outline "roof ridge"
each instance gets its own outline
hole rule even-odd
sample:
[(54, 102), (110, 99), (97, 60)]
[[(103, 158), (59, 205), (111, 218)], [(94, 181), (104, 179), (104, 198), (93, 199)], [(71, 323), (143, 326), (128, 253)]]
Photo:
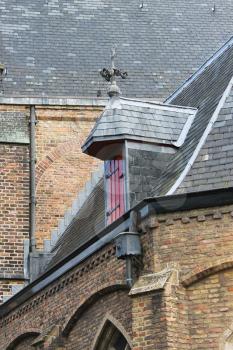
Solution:
[(223, 94), (214, 112), (197, 145), (191, 157), (183, 170), (178, 178), (166, 194), (167, 195), (172, 195), (178, 188), (185, 178), (197, 158), (199, 153), (206, 141), (208, 136), (210, 133), (212, 129), (214, 124), (217, 120), (220, 112), (226, 101), (232, 89), (233, 85), (233, 77), (232, 77)]
[[(157, 106), (170, 109), (174, 108), (175, 109), (191, 110), (192, 111), (197, 109), (197, 108), (190, 106), (183, 106), (172, 104), (168, 104), (164, 102), (158, 101), (144, 101), (140, 99), (129, 98), (121, 97), (118, 99), (125, 101), (135, 102), (136, 104), (134, 105), (138, 105), (143, 107), (145, 105), (146, 108), (146, 105), (150, 105)], [(114, 103), (112, 106), (114, 107)]]
[(233, 36), (222, 46), (195, 71), (188, 79), (184, 81), (182, 85), (175, 90), (171, 95), (164, 100), (164, 103), (169, 103), (175, 99), (184, 89), (192, 83), (195, 79), (201, 75), (203, 71), (207, 68), (214, 62), (233, 45)]

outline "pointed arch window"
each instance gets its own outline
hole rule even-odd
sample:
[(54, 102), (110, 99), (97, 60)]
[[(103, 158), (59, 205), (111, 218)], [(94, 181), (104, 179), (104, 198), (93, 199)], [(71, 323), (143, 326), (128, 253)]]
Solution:
[(98, 339), (97, 345), (95, 346), (94, 350), (131, 350), (131, 348), (129, 344), (124, 336), (116, 326), (114, 325), (108, 320), (105, 324), (105, 325)]

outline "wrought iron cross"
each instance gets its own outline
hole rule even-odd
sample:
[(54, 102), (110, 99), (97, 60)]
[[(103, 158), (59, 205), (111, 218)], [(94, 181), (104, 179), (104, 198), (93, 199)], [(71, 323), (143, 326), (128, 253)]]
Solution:
[(111, 50), (111, 69), (108, 69), (104, 68), (101, 70), (100, 71), (101, 76), (108, 82), (112, 83), (108, 92), (109, 96), (111, 97), (115, 95), (119, 95), (121, 93), (119, 88), (116, 83), (116, 77), (120, 76), (122, 79), (126, 79), (128, 75), (128, 73), (127, 72), (123, 72), (115, 67), (115, 58), (117, 55), (117, 47), (118, 46), (114, 45)]

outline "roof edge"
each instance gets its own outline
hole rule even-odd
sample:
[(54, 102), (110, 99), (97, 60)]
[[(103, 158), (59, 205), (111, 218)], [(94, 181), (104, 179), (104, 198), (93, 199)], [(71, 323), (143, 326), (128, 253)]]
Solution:
[(195, 73), (190, 76), (187, 80), (185, 80), (183, 84), (179, 87), (168, 97), (164, 100), (164, 103), (169, 103), (173, 101), (184, 89), (192, 83), (195, 79), (201, 75), (206, 68), (207, 68), (216, 60), (229, 48), (233, 45), (233, 35), (224, 45), (213, 54), (210, 58), (205, 61), (205, 63), (200, 66)]
[[(93, 143), (106, 140), (108, 141), (112, 141), (120, 139), (127, 139), (138, 140), (142, 142), (147, 142), (157, 144), (164, 144), (176, 148), (180, 147), (183, 143), (191, 126), (196, 114), (198, 109), (194, 107), (174, 105), (170, 104), (166, 104), (162, 102), (153, 102), (127, 98), (117, 96), (110, 98), (108, 102), (95, 124), (89, 135), (85, 141), (81, 146), (82, 152), (93, 156), (93, 154), (88, 152), (88, 150)], [(167, 111), (178, 112), (183, 113), (188, 115), (187, 120), (177, 140), (173, 142), (163, 142), (163, 140), (157, 140), (153, 137), (144, 137), (136, 135), (124, 134), (118, 134), (113, 136), (103, 135), (98, 137), (93, 136), (96, 126), (101, 118), (107, 110), (114, 110), (116, 109), (121, 110), (124, 104), (128, 104), (133, 107), (134, 106), (146, 108), (157, 109)]]
[[(192, 114), (193, 113), (198, 110), (197, 109), (197, 108), (190, 106), (184, 106), (172, 104), (168, 104), (164, 102), (158, 101), (145, 101), (138, 99), (121, 97), (120, 96), (119, 100), (124, 103), (124, 101), (134, 103), (135, 106), (144, 107), (148, 107), (149, 105), (156, 106), (160, 109), (171, 110), (178, 111), (183, 110), (184, 112)], [(113, 107), (115, 107), (114, 104)]]

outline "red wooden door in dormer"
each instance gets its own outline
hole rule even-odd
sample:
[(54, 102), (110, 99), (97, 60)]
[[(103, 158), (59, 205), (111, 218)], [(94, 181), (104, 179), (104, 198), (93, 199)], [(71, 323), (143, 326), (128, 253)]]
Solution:
[(106, 206), (106, 222), (108, 226), (110, 224), (124, 214), (125, 210), (125, 187), (124, 183), (125, 181), (124, 176), (123, 161), (121, 156), (119, 156), (114, 159), (105, 162), (105, 174)]

